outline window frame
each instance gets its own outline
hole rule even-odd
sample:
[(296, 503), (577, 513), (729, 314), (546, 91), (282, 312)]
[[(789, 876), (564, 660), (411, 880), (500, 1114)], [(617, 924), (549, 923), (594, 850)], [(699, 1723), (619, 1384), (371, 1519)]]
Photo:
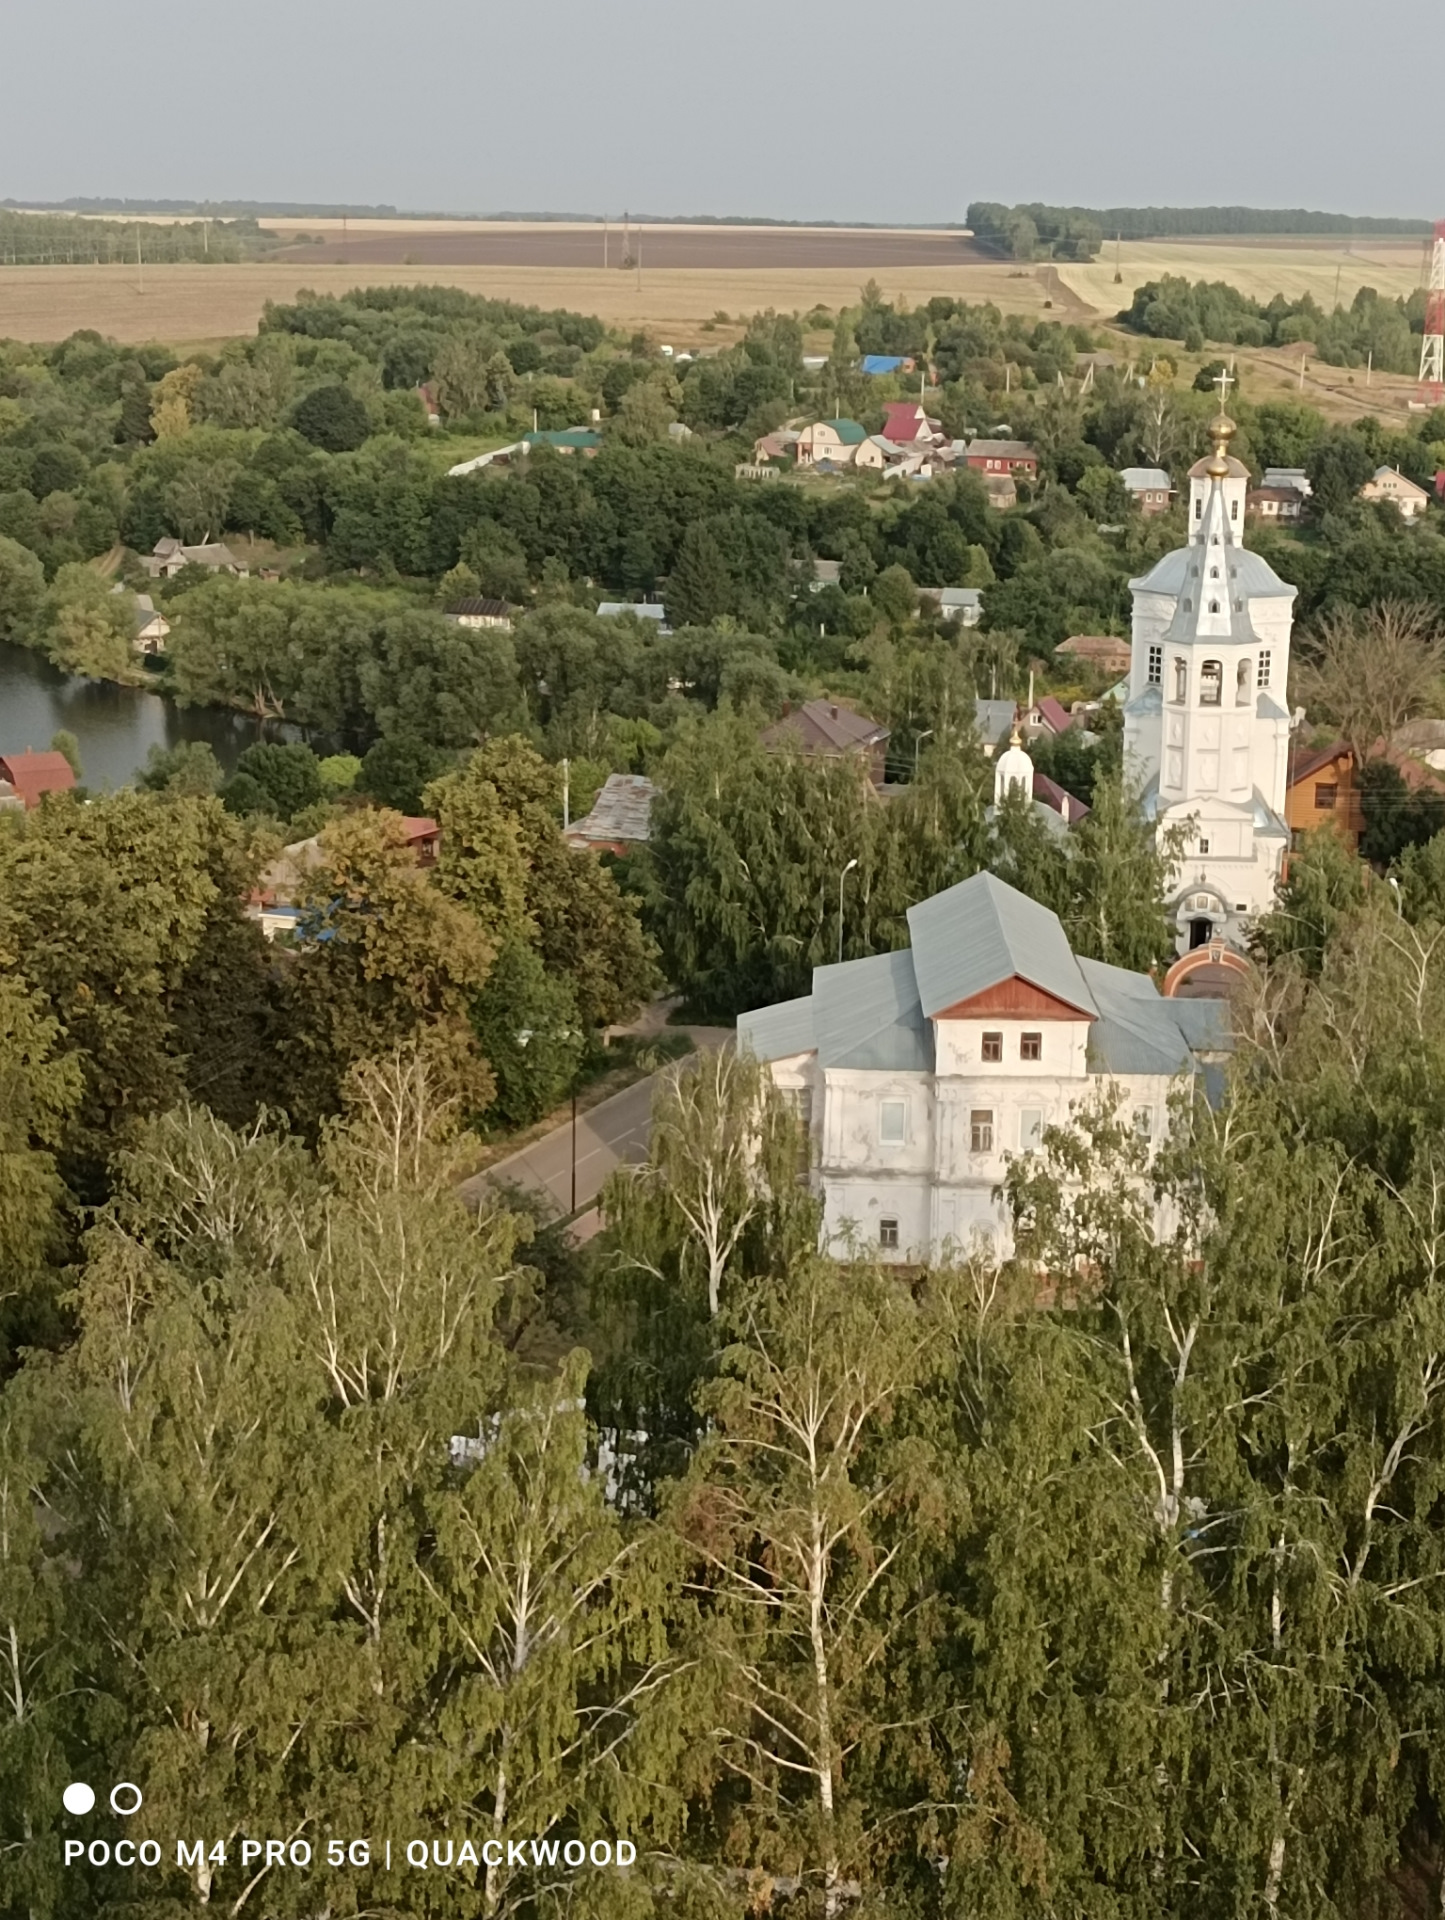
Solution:
[(1149, 643), (1146, 659), (1146, 685), (1162, 685), (1163, 672), (1164, 650), (1162, 643)]
[(990, 1030), (983, 1033), (981, 1037), (981, 1061), (986, 1064), (1000, 1064), (1003, 1058), (1003, 1032)]
[(1271, 649), (1263, 647), (1258, 655), (1256, 679), (1256, 689), (1262, 689), (1270, 687), (1272, 670)]
[(992, 1154), (995, 1150), (995, 1109), (971, 1109), (969, 1118), (970, 1132), (970, 1154)]
[(1208, 659), (1201, 663), (1199, 687), (1199, 702), (1201, 706), (1218, 707), (1222, 705), (1223, 674), (1222, 660)]
[[(903, 1147), (908, 1144), (909, 1124), (909, 1103), (905, 1096), (880, 1096), (878, 1104), (878, 1144), (885, 1147)], [(895, 1110), (900, 1117), (899, 1130), (896, 1137), (887, 1131), (885, 1116)]]
[(1333, 812), (1338, 806), (1339, 789), (1338, 782), (1316, 782), (1314, 786), (1314, 807), (1316, 811), (1326, 811)]
[(1041, 1030), (1020, 1033), (1019, 1056), (1021, 1061), (1039, 1064), (1042, 1060), (1042, 1045), (1043, 1035)]
[(878, 1223), (878, 1244), (881, 1251), (897, 1251), (900, 1245), (899, 1220), (894, 1216), (880, 1216)]

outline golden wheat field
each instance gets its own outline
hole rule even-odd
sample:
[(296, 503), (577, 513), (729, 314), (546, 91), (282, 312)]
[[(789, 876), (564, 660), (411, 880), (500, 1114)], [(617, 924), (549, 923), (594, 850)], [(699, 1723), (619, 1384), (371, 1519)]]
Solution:
[[(447, 284), (488, 296), (595, 314), (611, 325), (648, 331), (660, 341), (687, 347), (704, 341), (703, 323), (720, 310), (734, 317), (762, 310), (805, 311), (820, 303), (832, 310), (856, 301), (869, 272), (842, 268), (665, 269), (634, 274), (613, 270), (509, 266), (327, 265), (291, 261), (210, 266), (187, 264), (147, 266), (138, 291), (135, 270), (115, 267), (0, 268), (0, 336), (49, 342), (88, 327), (122, 342), (157, 340), (188, 345), (253, 332), (266, 301), (291, 301), (303, 287), (338, 295), (357, 285)], [(970, 301), (992, 300), (1006, 311), (1042, 315), (1048, 295), (1034, 272), (1016, 278), (998, 265), (969, 265), (872, 271), (887, 298), (915, 303), (941, 293)]]
[(1266, 303), (1277, 292), (1293, 299), (1309, 293), (1328, 311), (1338, 300), (1347, 305), (1361, 286), (1369, 285), (1387, 297), (1405, 295), (1421, 284), (1422, 252), (1419, 240), (1313, 240), (1297, 243), (1239, 240), (1123, 243), (1118, 252), (1122, 284), (1115, 283), (1115, 248), (1108, 244), (1097, 260), (1086, 265), (1060, 264), (1059, 276), (1080, 299), (1102, 313), (1111, 314), (1129, 305), (1138, 286), (1169, 273), (1194, 280), (1224, 280), (1248, 296)]

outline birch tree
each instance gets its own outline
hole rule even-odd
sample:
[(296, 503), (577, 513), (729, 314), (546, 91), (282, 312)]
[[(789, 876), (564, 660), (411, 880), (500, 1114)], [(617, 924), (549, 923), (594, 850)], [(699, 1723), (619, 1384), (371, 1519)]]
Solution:
[(727, 1849), (774, 1878), (792, 1879), (820, 1896), (825, 1915), (836, 1915), (856, 1888), (868, 1856), (866, 1809), (852, 1787), (852, 1769), (887, 1719), (887, 1662), (898, 1622), (890, 1582), (918, 1496), (915, 1453), (887, 1445), (896, 1406), (923, 1369), (924, 1326), (907, 1295), (884, 1275), (809, 1258), (778, 1288), (757, 1289), (735, 1314), (736, 1341), (723, 1356), (721, 1376), (702, 1395), (710, 1427), (674, 1506), (673, 1521), (693, 1559), (695, 1585), (705, 1604), (704, 1647), (713, 1684), (710, 1738), (719, 1763), (745, 1790), (731, 1810)]

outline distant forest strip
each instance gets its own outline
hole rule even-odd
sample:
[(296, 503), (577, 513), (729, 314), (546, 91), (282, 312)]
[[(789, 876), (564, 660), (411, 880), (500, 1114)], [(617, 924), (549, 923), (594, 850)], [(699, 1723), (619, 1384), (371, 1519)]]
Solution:
[(1428, 220), (1390, 217), (1359, 217), (1300, 209), (1263, 209), (1233, 206), (1089, 209), (1029, 203), (1011, 206), (976, 201), (967, 208), (967, 224), (980, 244), (1017, 258), (1093, 259), (1106, 241), (1116, 235), (1129, 240), (1196, 237), (1331, 234), (1425, 236), (1433, 230)]
[(65, 214), (19, 212), (0, 206), (0, 266), (136, 263), (138, 247), (142, 260), (156, 262), (196, 261), (233, 262), (257, 257), (264, 246), (277, 240), (248, 217), (223, 222), (207, 217), (165, 226), (147, 222), (88, 219)]

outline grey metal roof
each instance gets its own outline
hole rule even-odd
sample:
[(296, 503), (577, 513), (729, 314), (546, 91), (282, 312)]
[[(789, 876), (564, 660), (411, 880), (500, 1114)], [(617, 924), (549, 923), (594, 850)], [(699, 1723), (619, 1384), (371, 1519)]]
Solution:
[(816, 1045), (813, 1023), (813, 997), (808, 995), (744, 1013), (737, 1021), (737, 1043), (740, 1049), (748, 1050), (760, 1061), (771, 1061), (814, 1050)]
[[(1294, 599), (1298, 590), (1282, 581), (1262, 557), (1248, 548), (1236, 547), (1231, 551), (1231, 563), (1234, 570), (1232, 581), (1245, 599), (1286, 597)], [(1191, 562), (1198, 558), (1199, 548), (1183, 547), (1165, 555), (1148, 573), (1129, 582), (1130, 590), (1165, 594), (1175, 597), (1182, 596)]]
[(933, 1071), (934, 1061), (933, 1030), (921, 1007), (913, 953), (903, 950), (815, 969), (812, 1002), (818, 1059), (821, 1066), (884, 1070)]
[(1172, 484), (1168, 473), (1157, 467), (1136, 467), (1120, 469), (1120, 478), (1130, 490), (1170, 490)]
[(1097, 1010), (1057, 915), (987, 872), (976, 874), (908, 910), (914, 969), (922, 1010), (930, 1017), (1014, 975), (1091, 1016)]
[(1014, 725), (1017, 709), (1014, 701), (975, 699), (975, 725), (982, 741), (987, 744), (995, 744), (1009, 733)]
[(645, 843), (649, 839), (651, 806), (657, 792), (655, 784), (640, 774), (609, 774), (598, 794), (589, 813), (572, 824), (565, 836), (569, 841)]
[(1087, 958), (1076, 962), (1094, 997), (1100, 1016), (1089, 1031), (1088, 1062), (1093, 1070), (1129, 1074), (1172, 1074), (1190, 1070), (1194, 1065), (1193, 1055), (1172, 1009), (1179, 1004), (1164, 999), (1147, 976)]
[(599, 617), (607, 618), (631, 615), (640, 619), (656, 621), (660, 627), (665, 626), (667, 618), (666, 607), (659, 603), (640, 603), (603, 601), (596, 610)]
[(1230, 1015), (1230, 1003), (1224, 999), (1191, 998), (1166, 998), (1162, 1003), (1178, 1026), (1186, 1042), (1196, 1054), (1233, 1051), (1235, 1034)]

